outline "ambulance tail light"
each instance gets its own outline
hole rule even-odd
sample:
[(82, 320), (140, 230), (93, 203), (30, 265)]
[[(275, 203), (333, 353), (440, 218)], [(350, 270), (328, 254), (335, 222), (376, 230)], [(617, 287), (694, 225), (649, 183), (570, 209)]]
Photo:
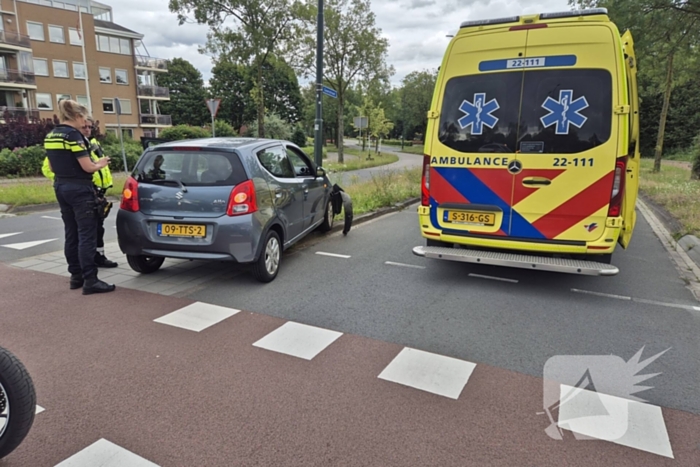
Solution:
[(430, 193), (429, 187), (430, 179), (430, 158), (428, 155), (424, 155), (423, 164), (422, 178), (421, 183), (421, 206), (430, 206)]
[(138, 182), (132, 177), (128, 177), (123, 188), (120, 209), (131, 212), (138, 212), (140, 208), (139, 204), (138, 193)]
[(617, 159), (614, 175), (613, 186), (609, 208), (608, 217), (618, 217), (621, 215), (622, 203), (624, 195), (626, 169), (627, 161), (627, 157)]

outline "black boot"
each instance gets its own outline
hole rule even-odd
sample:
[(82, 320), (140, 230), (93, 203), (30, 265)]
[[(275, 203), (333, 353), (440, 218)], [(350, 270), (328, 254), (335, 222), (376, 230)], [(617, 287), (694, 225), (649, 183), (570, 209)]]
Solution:
[(118, 267), (118, 263), (112, 261), (106, 258), (106, 256), (102, 254), (98, 253), (97, 253), (95, 257), (95, 263), (98, 267), (109, 268), (114, 268)]
[(116, 287), (112, 284), (108, 284), (100, 280), (95, 277), (87, 280), (83, 286), (83, 295), (88, 295), (100, 293), (106, 293), (114, 291)]
[(84, 280), (81, 274), (72, 274), (70, 278), (70, 289), (73, 290), (83, 287), (84, 281)]

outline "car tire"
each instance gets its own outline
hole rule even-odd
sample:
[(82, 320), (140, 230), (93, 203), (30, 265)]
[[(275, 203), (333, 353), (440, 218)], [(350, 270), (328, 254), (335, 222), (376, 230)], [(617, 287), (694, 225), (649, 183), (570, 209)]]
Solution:
[(323, 223), (319, 227), (319, 231), (324, 232), (329, 232), (333, 228), (335, 214), (334, 213), (333, 205), (330, 199), (329, 199), (326, 206)]
[(165, 258), (152, 256), (140, 255), (136, 256), (126, 255), (127, 261), (130, 267), (136, 272), (144, 274), (148, 274), (156, 272), (163, 265)]
[(281, 261), (282, 249), (279, 236), (274, 230), (269, 230), (264, 241), (262, 251), (258, 260), (253, 263), (252, 273), (256, 280), (265, 283), (271, 282), (278, 274)]
[(36, 409), (36, 395), (34, 385), (31, 378), (24, 365), (10, 351), (0, 347), (0, 412), (7, 411), (6, 415), (8, 416), (0, 427), (0, 459), (4, 458), (20, 445), (27, 435), (33, 425)]

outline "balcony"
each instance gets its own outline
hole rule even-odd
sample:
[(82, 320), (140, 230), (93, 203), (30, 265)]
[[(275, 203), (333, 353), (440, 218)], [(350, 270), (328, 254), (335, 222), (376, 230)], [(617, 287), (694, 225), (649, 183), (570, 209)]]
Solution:
[(39, 109), (29, 109), (18, 107), (12, 107), (0, 106), (0, 119), (5, 120), (8, 118), (14, 119), (22, 117), (26, 118), (31, 121), (32, 120), (39, 120), (40, 116)]
[(168, 71), (167, 64), (167, 60), (163, 59), (154, 58), (146, 56), (139, 55), (135, 55), (136, 67), (141, 68), (149, 69), (157, 71), (166, 72)]
[(141, 114), (140, 118), (141, 126), (172, 126), (172, 121), (170, 115)]
[(148, 85), (137, 85), (138, 93), (138, 97), (141, 98), (164, 99), (169, 99), (169, 88), (162, 87), (158, 86)]
[(24, 35), (19, 34), (15, 32), (4, 31), (0, 31), (0, 48), (4, 44), (14, 46), (26, 48), (31, 49), (31, 42), (29, 37)]
[(35, 77), (33, 73), (21, 72), (17, 70), (11, 70), (7, 69), (5, 70), (0, 70), (0, 83), (8, 84), (12, 84), (32, 86), (36, 86), (36, 81)]

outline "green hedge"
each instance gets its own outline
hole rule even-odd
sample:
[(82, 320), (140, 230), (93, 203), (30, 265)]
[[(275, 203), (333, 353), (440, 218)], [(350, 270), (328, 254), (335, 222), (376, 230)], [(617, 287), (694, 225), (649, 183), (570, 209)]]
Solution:
[[(200, 127), (185, 125), (179, 125), (162, 130), (159, 134), (159, 138), (170, 141), (205, 138), (211, 137), (211, 133), (206, 129)], [(217, 130), (219, 130), (219, 126), (217, 126)]]
[[(382, 140), (382, 145), (401, 146), (401, 140)], [(403, 146), (413, 146), (413, 142), (411, 141), (404, 140)]]
[[(120, 143), (114, 143), (110, 144), (103, 144), (102, 147), (106, 156), (110, 157), (110, 170), (115, 172), (124, 171), (122, 151)], [(141, 144), (137, 142), (129, 140), (130, 141), (124, 140), (124, 150), (126, 157), (129, 170), (132, 170), (139, 158), (143, 152), (143, 148)]]
[[(302, 148), (302, 149), (313, 161), (315, 156), (314, 151), (314, 146), (309, 146)], [(322, 147), (322, 158), (325, 159), (327, 158), (327, 149), (324, 147)]]

